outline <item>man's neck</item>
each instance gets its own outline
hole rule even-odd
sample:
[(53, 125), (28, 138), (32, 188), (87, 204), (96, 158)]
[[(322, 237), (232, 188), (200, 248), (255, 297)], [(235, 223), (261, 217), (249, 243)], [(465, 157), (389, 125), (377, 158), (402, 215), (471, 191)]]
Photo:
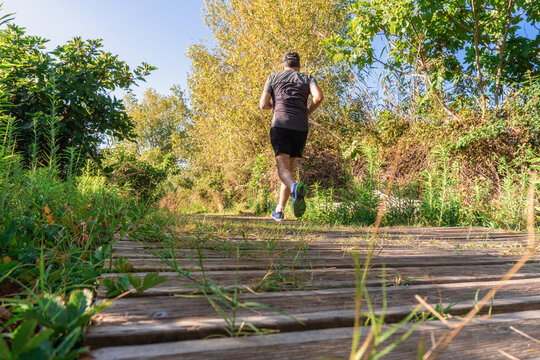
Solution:
[(292, 68), (284, 66), (283, 69), (284, 70), (291, 70), (300, 71), (300, 68)]

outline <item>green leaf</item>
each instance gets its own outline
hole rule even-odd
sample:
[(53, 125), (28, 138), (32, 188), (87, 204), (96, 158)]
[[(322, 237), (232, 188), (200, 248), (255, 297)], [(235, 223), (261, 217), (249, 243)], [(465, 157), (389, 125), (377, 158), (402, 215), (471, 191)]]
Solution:
[(82, 334), (82, 329), (81, 327), (77, 327), (66, 336), (65, 336), (60, 344), (56, 347), (55, 352), (57, 356), (61, 357), (65, 357), (70, 351), (79, 339), (81, 338)]
[(52, 343), (48, 340), (44, 340), (40, 345), (40, 347), (35, 348), (31, 351), (25, 352), (17, 359), (19, 360), (50, 360), (52, 352)]
[(24, 353), (31, 352), (29, 351), (33, 350), (38, 347), (45, 341), (49, 339), (54, 332), (55, 331), (51, 329), (47, 329), (40, 332), (34, 336), (28, 341), (23, 350)]
[(83, 290), (76, 290), (71, 293), (68, 305), (66, 307), (67, 316), (70, 328), (76, 325), (82, 326), (79, 321), (90, 307), (92, 299), (92, 293), (87, 289)]
[(24, 349), (26, 345), (31, 339), (34, 333), (34, 331), (37, 325), (37, 320), (27, 320), (22, 322), (22, 324), (17, 327), (13, 334), (12, 343), (12, 358), (17, 359)]
[(145, 276), (145, 277), (143, 281), (142, 287), (140, 291), (141, 292), (148, 290), (148, 289), (163, 283), (167, 281), (168, 279), (164, 277), (159, 277), (157, 273), (150, 273)]
[(68, 324), (67, 314), (65, 305), (61, 298), (57, 296), (47, 294), (39, 297), (37, 301), (38, 320), (40, 320), (40, 324), (45, 325), (50, 327), (61, 326), (65, 328)]
[(6, 342), (0, 334), (0, 360), (8, 360), (12, 359), (10, 351)]
[(114, 297), (120, 294), (120, 292), (117, 287), (113, 280), (109, 278), (107, 278), (102, 281), (102, 285), (107, 289), (106, 296), (109, 297)]
[(135, 289), (138, 293), (141, 285), (141, 277), (136, 275), (128, 275), (128, 278), (130, 283)]
[(130, 282), (129, 278), (127, 274), (121, 274), (117, 279), (117, 283), (118, 289), (122, 291), (123, 292), (129, 290), (130, 286)]

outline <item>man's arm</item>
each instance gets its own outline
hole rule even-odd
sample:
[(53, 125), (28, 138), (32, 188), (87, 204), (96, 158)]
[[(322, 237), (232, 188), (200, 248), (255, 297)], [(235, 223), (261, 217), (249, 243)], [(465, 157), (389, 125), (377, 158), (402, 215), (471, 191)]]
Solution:
[(323, 92), (320, 88), (317, 83), (312, 83), (310, 87), (310, 91), (313, 98), (313, 102), (309, 109), (308, 110), (308, 117), (310, 117), (315, 110), (319, 107), (322, 102), (324, 98)]
[(271, 102), (271, 95), (269, 92), (263, 91), (263, 92), (260, 99), (259, 105), (260, 109), (264, 110), (268, 110), (273, 108), (273, 106)]

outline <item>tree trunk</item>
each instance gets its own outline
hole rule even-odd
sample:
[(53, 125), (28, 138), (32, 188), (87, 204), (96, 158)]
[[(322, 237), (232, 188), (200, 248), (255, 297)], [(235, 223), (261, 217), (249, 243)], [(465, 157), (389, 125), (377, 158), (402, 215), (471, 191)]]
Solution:
[(471, 0), (471, 5), (473, 13), (474, 23), (474, 34), (473, 36), (474, 40), (475, 56), (475, 62), (477, 73), (477, 80), (478, 90), (480, 94), (481, 99), (482, 117), (484, 117), (485, 111), (485, 96), (484, 91), (483, 76), (479, 56), (479, 43), (480, 27), (478, 10), (475, 1), (477, 0)]
[(508, 4), (507, 15), (507, 20), (504, 37), (502, 39), (501, 44), (499, 48), (499, 61), (497, 69), (496, 78), (495, 88), (494, 93), (495, 106), (499, 106), (499, 98), (501, 90), (501, 80), (502, 72), (504, 65), (504, 53), (507, 43), (509, 30), (511, 26), (512, 20), (512, 8), (514, 0), (510, 0)]

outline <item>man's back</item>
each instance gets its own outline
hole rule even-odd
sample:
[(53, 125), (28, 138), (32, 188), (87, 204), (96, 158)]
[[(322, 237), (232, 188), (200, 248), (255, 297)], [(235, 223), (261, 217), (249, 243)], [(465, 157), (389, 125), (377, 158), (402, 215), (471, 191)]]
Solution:
[[(308, 118), (319, 106), (323, 100), (323, 94), (313, 77), (300, 73), (300, 57), (296, 52), (288, 51), (282, 59), (283, 70), (273, 74), (269, 77), (259, 101), (259, 107), (263, 110), (275, 109), (269, 136), (276, 158), (278, 173), (281, 181), (279, 202), (272, 214), (272, 218), (277, 221), (283, 220), (285, 206), (290, 196), (293, 201), (293, 212), (296, 217), (301, 217), (305, 211), (306, 207), (304, 198), (307, 191), (306, 185), (301, 182), (295, 182), (294, 170), (297, 159), (302, 157), (308, 134)], [(309, 109), (307, 107), (307, 101), (310, 94), (314, 97)]]
[(310, 92), (310, 86), (316, 82), (314, 78), (293, 69), (287, 69), (271, 74), (265, 86), (265, 91), (271, 94), (273, 100), (274, 116), (271, 127), (276, 127), (300, 131), (308, 131), (307, 103)]

